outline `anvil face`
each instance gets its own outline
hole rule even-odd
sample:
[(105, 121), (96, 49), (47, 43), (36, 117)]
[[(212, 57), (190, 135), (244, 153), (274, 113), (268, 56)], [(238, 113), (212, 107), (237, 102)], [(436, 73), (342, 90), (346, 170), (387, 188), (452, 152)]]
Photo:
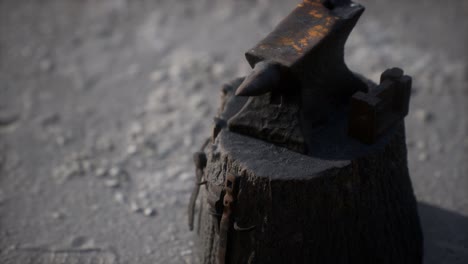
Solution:
[(299, 61), (313, 57), (313, 52), (318, 45), (328, 38), (334, 37), (335, 33), (340, 34), (348, 35), (356, 22), (364, 10), (363, 6), (353, 3), (336, 7), (332, 9), (327, 8), (320, 0), (306, 0), (298, 5), (296, 9), (283, 20), (267, 37), (246, 53), (246, 57), (252, 68), (257, 63), (264, 60), (276, 62), (281, 64), (289, 68), (293, 68)]

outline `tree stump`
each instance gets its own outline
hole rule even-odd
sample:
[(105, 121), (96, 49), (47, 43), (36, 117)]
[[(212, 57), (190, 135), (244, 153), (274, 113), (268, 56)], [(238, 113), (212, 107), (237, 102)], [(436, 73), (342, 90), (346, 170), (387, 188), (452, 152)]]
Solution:
[[(204, 173), (200, 185), (199, 205), (196, 213), (197, 253), (200, 263), (422, 263), (422, 236), (417, 209), (407, 165), (407, 153), (403, 121), (386, 132), (372, 145), (365, 145), (347, 136), (347, 125), (348, 105), (336, 112), (332, 121), (312, 135), (313, 147), (307, 156), (264, 141), (229, 131), (219, 120), (228, 120), (245, 104), (246, 98), (232, 96), (240, 82), (238, 80), (224, 87), (218, 122), (213, 131), (212, 141), (203, 148), (207, 158), (206, 168), (198, 168)], [(226, 179), (230, 174), (237, 178), (230, 215), (231, 223), (227, 226), (223, 224), (223, 198), (226, 193)]]

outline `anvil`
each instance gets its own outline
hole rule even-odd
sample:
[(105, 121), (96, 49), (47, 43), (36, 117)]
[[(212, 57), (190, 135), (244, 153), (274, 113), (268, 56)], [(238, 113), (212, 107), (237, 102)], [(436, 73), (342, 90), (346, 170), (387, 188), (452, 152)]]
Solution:
[[(326, 124), (336, 111), (347, 106), (353, 94), (359, 92), (363, 94), (367, 93), (371, 85), (367, 79), (350, 71), (344, 61), (344, 47), (349, 35), (365, 8), (348, 0), (304, 0), (264, 39), (246, 53), (246, 58), (253, 70), (236, 90), (236, 96), (249, 96), (248, 101), (238, 113), (228, 120), (228, 127), (232, 131), (258, 138), (305, 154), (313, 147), (309, 139), (314, 130)], [(354, 133), (349, 133), (359, 139), (363, 139)], [(367, 141), (372, 143), (375, 139), (375, 135), (372, 140)]]

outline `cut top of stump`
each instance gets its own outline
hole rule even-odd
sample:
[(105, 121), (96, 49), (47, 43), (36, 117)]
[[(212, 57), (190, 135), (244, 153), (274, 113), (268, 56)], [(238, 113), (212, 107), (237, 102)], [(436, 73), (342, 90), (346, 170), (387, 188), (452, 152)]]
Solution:
[[(400, 133), (404, 134), (403, 121), (387, 131), (372, 145), (366, 145), (347, 135), (348, 117), (348, 109), (345, 107), (335, 112), (333, 120), (319, 129), (313, 131), (311, 137), (313, 147), (307, 155), (302, 154), (260, 139), (258, 139), (230, 131), (226, 127), (222, 129), (213, 142), (213, 152), (217, 152), (237, 163), (243, 168), (250, 171), (255, 171), (255, 175), (259, 177), (268, 177), (273, 180), (290, 179), (305, 179), (320, 176), (321, 172), (336, 168), (341, 168), (360, 158), (365, 158), (383, 151), (388, 144)], [(220, 117), (224, 119), (228, 119), (237, 112), (239, 108), (246, 101), (241, 97), (232, 96), (229, 91)]]

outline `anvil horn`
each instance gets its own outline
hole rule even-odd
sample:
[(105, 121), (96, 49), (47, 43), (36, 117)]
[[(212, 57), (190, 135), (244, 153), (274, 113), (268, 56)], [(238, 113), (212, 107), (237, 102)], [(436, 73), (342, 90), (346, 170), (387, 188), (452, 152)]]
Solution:
[(256, 96), (278, 89), (280, 85), (282, 76), (281, 71), (281, 65), (271, 62), (263, 61), (258, 63), (254, 66), (253, 70), (250, 74), (237, 89), (235, 94), (238, 96)]

